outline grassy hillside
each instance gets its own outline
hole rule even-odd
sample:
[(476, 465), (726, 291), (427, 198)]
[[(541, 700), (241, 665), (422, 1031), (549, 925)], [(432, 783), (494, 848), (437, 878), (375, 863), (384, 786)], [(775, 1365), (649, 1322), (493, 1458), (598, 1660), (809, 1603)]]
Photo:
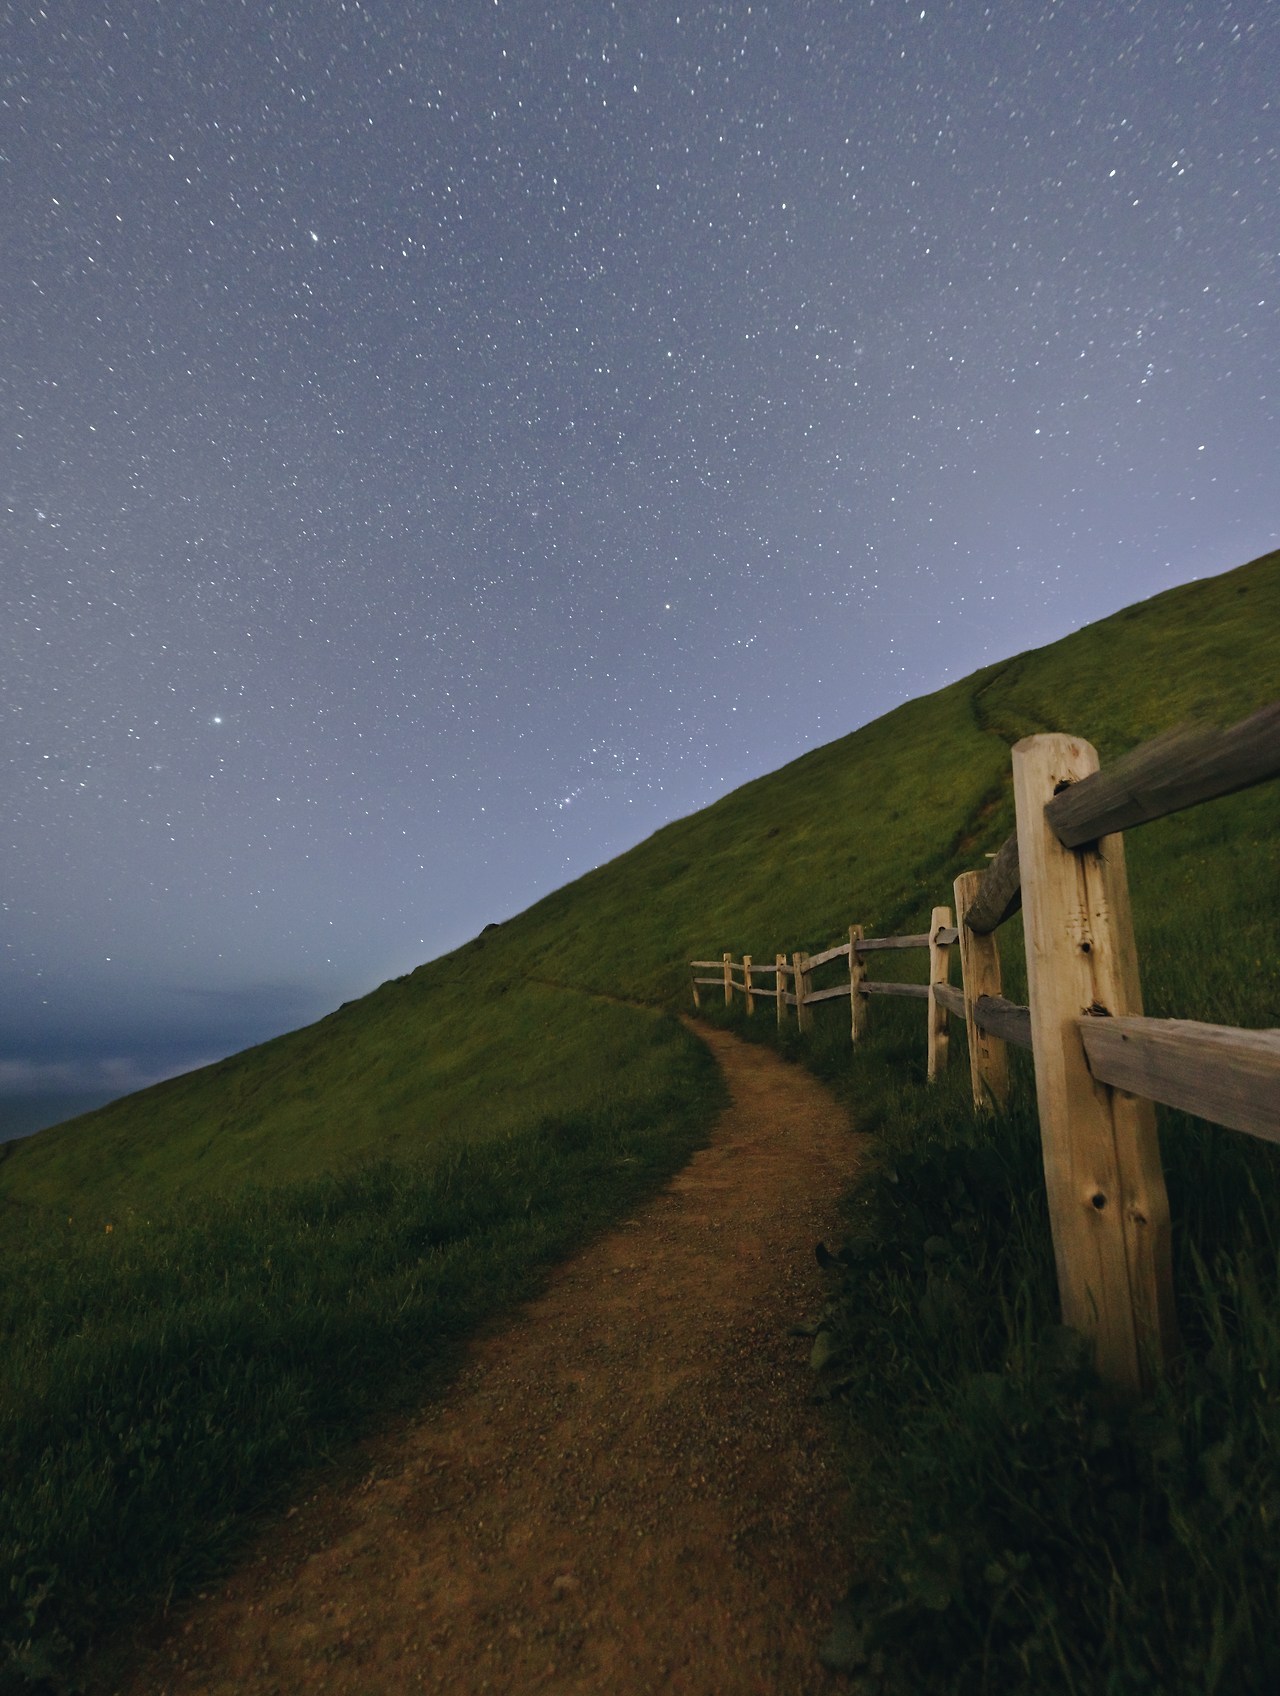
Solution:
[[(615, 1104), (643, 1102), (663, 1083), (671, 1058), (654, 1054), (654, 1014), (515, 979), (492, 967), (485, 938), (458, 955), (393, 982), (306, 1028), (128, 1097), (20, 1143), (0, 1170), (0, 1195), (19, 1207), (77, 1216), (96, 1226), (187, 1196), (230, 1195), (247, 1185), (278, 1184), (357, 1167), (369, 1159), (420, 1159), (461, 1143), (500, 1140), (543, 1114), (572, 1114), (592, 1107), (605, 1095)], [(678, 1049), (690, 1040), (667, 1026), (667, 1040)]]
[[(533, 1111), (578, 1107), (601, 1076), (625, 1076), (633, 1013), (556, 992), (568, 988), (675, 1008), (687, 1004), (687, 959), (728, 948), (762, 957), (835, 939), (854, 918), (877, 928), (918, 927), (958, 871), (978, 864), (1012, 827), (1008, 747), (1023, 734), (1062, 729), (1091, 738), (1105, 761), (1188, 715), (1232, 722), (1274, 695), (1280, 675), (1280, 554), (1163, 594), (1076, 633), (923, 697), (666, 827), (634, 849), (549, 896), (505, 925), (307, 1028), (18, 1143), (0, 1169), (2, 1200), (97, 1215), (191, 1190), (228, 1192), (243, 1182), (293, 1179), (376, 1154), (420, 1151), (441, 1135), (484, 1136)], [(1269, 921), (1248, 868), (1270, 869), (1256, 838), (1276, 815), (1269, 792), (1172, 820), (1132, 839), (1140, 922), (1164, 930), (1185, 921), (1153, 879), (1175, 876), (1179, 890), (1195, 889), (1197, 920), (1210, 935), (1229, 922), (1260, 936)], [(1191, 874), (1212, 853), (1212, 875)]]
[[(253, 1508), (406, 1383), (417, 1394), (448, 1358), (447, 1341), (529, 1288), (539, 1268), (664, 1179), (703, 1137), (720, 1098), (702, 1048), (669, 1015), (686, 1002), (689, 957), (822, 946), (856, 919), (877, 930), (921, 929), (957, 871), (978, 865), (1012, 828), (1008, 745), (1034, 730), (1065, 729), (1092, 739), (1105, 760), (1190, 714), (1231, 723), (1275, 695), (1280, 674), (1280, 554), (1164, 595), (918, 700), (679, 821), (498, 928), (311, 1026), (8, 1147), (1, 1164), (0, 1474), (14, 1479), (1, 1520), (1, 1636), (27, 1689), (114, 1610), (199, 1581)], [(1053, 1407), (1091, 1408), (1082, 1379), (1065, 1392), (1035, 1350), (1053, 1322), (1052, 1278), (1039, 1206), (1034, 1123), (1025, 1102), (996, 1130), (971, 1123), (960, 1060), (939, 1091), (919, 1088), (924, 1046), (912, 1006), (875, 1004), (870, 1050), (853, 1057), (830, 1006), (803, 1055), (856, 1104), (911, 1182), (879, 1193), (873, 1267), (827, 1328), (841, 1394), (869, 1432), (885, 1483), (879, 1562), (908, 1642), (930, 1643), (954, 1681), (914, 1666), (915, 1688), (984, 1689), (990, 1655), (1006, 1689), (1018, 1665), (1053, 1689), (1028, 1635), (999, 1631), (953, 1573), (946, 1588), (902, 1579), (927, 1549), (960, 1546), (911, 1458), (939, 1454), (970, 1379), (1016, 1380)], [(1275, 785), (1154, 825), (1130, 837), (1131, 878), (1149, 1010), (1255, 1025), (1280, 1022), (1276, 902), (1278, 792)], [(1209, 1145), (1177, 1128), (1182, 1166), (1172, 1173), (1187, 1290), (1246, 1213), (1263, 1232), (1280, 1188), (1264, 1157), (1196, 1154)], [(984, 1322), (950, 1327), (950, 1354), (925, 1322), (938, 1269), (921, 1271), (920, 1242), (945, 1240), (960, 1216), (984, 1255), (968, 1298)], [(993, 1457), (1018, 1448), (1002, 1426), (981, 1420), (948, 1489), (995, 1525)], [(1053, 1600), (1060, 1562), (1086, 1558), (1067, 1537), (1040, 1577), (997, 1589), (1009, 1617)], [(1079, 1468), (1080, 1420), (1041, 1443), (1045, 1501)], [(1079, 1603), (1081, 1627), (1106, 1636), (1129, 1604), (1109, 1592)], [(1009, 993), (1019, 993), (1018, 924), (1003, 931)], [(1005, 1554), (1016, 1565), (1035, 1539), (1022, 1525)], [(1127, 1475), (1107, 1487), (1145, 1502), (1150, 1492)], [(1075, 1657), (1059, 1687), (1094, 1688)], [(1280, 1490), (1280, 1460), (1247, 1487)], [(1099, 1530), (1088, 1558), (1120, 1560)], [(990, 1180), (967, 1214), (952, 1198)], [(918, 1626), (936, 1615), (951, 1635), (943, 1642)], [(771, 1040), (769, 1015), (748, 1034)]]

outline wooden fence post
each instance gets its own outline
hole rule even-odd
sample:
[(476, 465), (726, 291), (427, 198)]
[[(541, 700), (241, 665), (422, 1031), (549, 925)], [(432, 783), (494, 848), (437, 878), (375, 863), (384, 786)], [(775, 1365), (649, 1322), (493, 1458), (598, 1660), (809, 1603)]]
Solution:
[(1146, 1381), (1148, 1348), (1160, 1362), (1175, 1352), (1177, 1335), (1172, 1293), (1169, 1214), (1152, 1103), (1093, 1081), (1075, 1022), (1082, 1014), (1141, 1015), (1141, 997), (1121, 835), (1105, 836), (1076, 850), (1063, 847), (1046, 821), (1044, 807), (1058, 791), (1098, 769), (1097, 752), (1081, 739), (1056, 734), (1028, 737), (1015, 745), (1012, 756), (1034, 1063), (1048, 1199), (1064, 1323), (1091, 1339), (1100, 1376), (1129, 1394), (1139, 1392)]
[(985, 874), (980, 870), (963, 873), (954, 880), (954, 889), (972, 1089), (975, 1108), (985, 1110), (1006, 1104), (1010, 1084), (1006, 1042), (978, 1026), (973, 1009), (980, 996), (1002, 996), (1001, 966), (996, 933), (981, 935), (968, 929), (965, 918)]
[(863, 940), (863, 926), (855, 924), (849, 926), (849, 940), (850, 946), (849, 963), (851, 1017), (851, 1041), (855, 1045), (865, 1036), (867, 1015), (866, 999), (859, 991), (866, 974), (865, 965), (857, 950), (857, 944)]
[(728, 951), (722, 954), (724, 1002), (726, 1007), (731, 1005), (733, 989), (731, 970), (732, 962), (732, 956)]
[(785, 973), (786, 961), (786, 955), (780, 952), (775, 954), (775, 988), (777, 993), (776, 1014), (777, 1026), (780, 1031), (783, 1026), (786, 1014), (786, 977)]
[(811, 1029), (812, 1015), (806, 1003), (806, 997), (808, 990), (808, 974), (805, 969), (808, 958), (806, 953), (798, 951), (792, 955), (796, 1002), (797, 1029), (800, 1034), (805, 1034)]
[(928, 1054), (927, 1078), (932, 1083), (946, 1066), (949, 1050), (948, 1011), (934, 995), (934, 985), (949, 983), (950, 944), (939, 943), (938, 934), (940, 930), (951, 927), (952, 919), (950, 907), (940, 906), (932, 909), (929, 949)]
[(692, 982), (692, 989), (694, 1006), (696, 1011), (701, 1008), (701, 999), (699, 987), (695, 975)]
[(743, 961), (744, 984), (747, 1015), (753, 1016), (755, 1008), (755, 1001), (752, 980), (752, 956), (744, 954)]

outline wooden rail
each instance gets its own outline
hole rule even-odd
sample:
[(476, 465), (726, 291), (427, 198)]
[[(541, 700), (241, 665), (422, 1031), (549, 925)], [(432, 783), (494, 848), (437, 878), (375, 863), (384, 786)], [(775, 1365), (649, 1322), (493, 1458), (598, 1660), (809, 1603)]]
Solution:
[[(848, 939), (814, 954), (776, 954), (774, 965), (695, 960), (694, 1000), (701, 985), (722, 986), (727, 1004), (735, 992), (774, 999), (779, 1026), (793, 1006), (800, 1032), (810, 1030), (814, 1006), (847, 997), (854, 1045), (865, 1035), (867, 1000), (882, 995), (926, 1002), (929, 1080), (947, 1064), (949, 1017), (964, 1023), (976, 1107), (1000, 1107), (1008, 1099), (1008, 1046), (1032, 1052), (1051, 1224), (1064, 1322), (1089, 1337), (1100, 1374), (1119, 1389), (1135, 1393), (1146, 1384), (1150, 1362), (1168, 1360), (1178, 1347), (1172, 1292), (1169, 1212), (1156, 1135), (1154, 1103), (1172, 1106), (1239, 1131), (1280, 1143), (1280, 1030), (1246, 1030), (1143, 1015), (1121, 832), (1146, 822), (1280, 776), (1280, 704), (1278, 700), (1230, 729), (1184, 725), (1134, 750), (1104, 772), (1088, 742), (1064, 735), (1034, 736), (1017, 743), (1012, 754), (1017, 827), (984, 871), (963, 872), (954, 882), (955, 911), (934, 907), (929, 932), (864, 938), (861, 926), (850, 926)], [(1022, 909), (1030, 1006), (1015, 1005), (1003, 996), (996, 931)], [(876, 951), (927, 950), (927, 983), (869, 981), (862, 960)], [(848, 980), (814, 989), (811, 975), (837, 959), (848, 960)], [(950, 950), (958, 944), (962, 985), (949, 983)], [(772, 990), (754, 984), (759, 973), (774, 974)]]
[(933, 994), (938, 1003), (945, 1008), (948, 1013), (963, 1020), (965, 1016), (965, 1001), (963, 989), (946, 983), (933, 984)]
[(977, 874), (979, 880), (963, 923), (975, 934), (983, 935), (992, 933), (1021, 907), (1021, 898), (1017, 832), (1005, 841), (984, 874)]
[[(705, 960), (689, 962), (693, 970), (715, 968), (716, 976), (693, 976), (694, 1003), (701, 1007), (700, 987), (710, 985), (721, 987), (728, 1005), (736, 992), (744, 995), (749, 1014), (758, 995), (776, 1001), (778, 1025), (782, 1024), (786, 1008), (794, 1007), (799, 1031), (811, 1029), (812, 1008), (829, 1000), (849, 1000), (851, 1041), (857, 1043), (865, 1032), (865, 999), (885, 995), (928, 1002), (929, 1038), (928, 1075), (931, 1081), (946, 1064), (948, 1014), (964, 1019), (964, 991), (948, 983), (950, 952), (961, 936), (948, 908), (936, 908), (931, 931), (902, 936), (864, 938), (860, 926), (849, 926), (849, 939), (812, 955), (794, 952), (790, 967), (781, 953), (773, 966), (758, 966), (746, 955), (739, 964), (726, 954), (720, 962)], [(927, 950), (930, 960), (930, 983), (922, 984), (867, 980), (862, 963), (863, 956), (880, 951), (909, 949)], [(812, 983), (813, 972), (839, 958), (849, 961), (848, 980), (815, 990)], [(753, 984), (756, 973), (776, 972), (774, 989), (765, 989)], [(783, 985), (788, 975), (794, 987), (789, 992)]]
[[(848, 984), (840, 984), (822, 990), (808, 992), (805, 997), (806, 1004), (811, 1006), (830, 999), (848, 999), (850, 994)], [(795, 1003), (795, 995), (789, 995), (787, 1001), (791, 1004)], [(870, 989), (864, 986), (862, 993), (870, 993)]]
[(1170, 1105), (1225, 1126), (1280, 1143), (1280, 1030), (1248, 1030), (1179, 1020), (1132, 1017), (1088, 1017), (1076, 1021), (1092, 1076), (1100, 1083)]
[[(928, 932), (913, 935), (860, 939), (855, 942), (835, 945), (816, 954), (806, 956), (807, 970), (814, 970), (834, 959), (848, 957), (852, 947), (861, 955), (892, 949), (927, 949), (932, 942)], [(948, 947), (957, 941), (959, 933), (955, 927), (948, 925), (940, 930), (937, 940)], [(704, 962), (691, 962), (691, 964), (719, 964)]]
[(1097, 839), (1252, 786), (1280, 775), (1280, 701), (1276, 701), (1228, 730), (1196, 724), (1177, 727), (1132, 751), (1105, 772), (1096, 771), (1051, 799), (1045, 806), (1045, 817), (1058, 840), (1066, 847), (1080, 847)]
[[(1194, 724), (1177, 727), (1130, 752), (1106, 772), (1097, 771), (1065, 788), (1046, 804), (1046, 815), (1061, 844), (1072, 848), (1280, 776), (1280, 700), (1228, 730)], [(979, 935), (993, 931), (1022, 906), (1017, 832), (1007, 839), (989, 867), (966, 922)]]
[(902, 949), (927, 949), (931, 941), (928, 932), (910, 935), (872, 938), (865, 939), (857, 944), (859, 955), (879, 951)]
[[(1032, 1046), (1030, 1011), (1029, 1007), (1013, 1003), (1002, 997), (985, 995), (978, 998), (975, 1004), (975, 1018), (978, 1025), (985, 1031), (1005, 1042), (1029, 1050)], [(978, 1105), (987, 1105), (980, 1101)]]
[(808, 967), (812, 970), (838, 957), (848, 957), (850, 950), (850, 943), (842, 943), (808, 958)]

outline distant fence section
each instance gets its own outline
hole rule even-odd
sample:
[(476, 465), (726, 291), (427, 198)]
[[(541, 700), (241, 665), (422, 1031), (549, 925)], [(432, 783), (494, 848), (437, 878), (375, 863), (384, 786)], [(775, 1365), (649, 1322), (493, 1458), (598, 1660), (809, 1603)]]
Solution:
[[(1140, 824), (1280, 776), (1279, 700), (1230, 729), (1180, 727), (1136, 749), (1105, 772), (1087, 741), (1061, 734), (1027, 737), (1012, 749), (1016, 828), (986, 869), (963, 873), (953, 884), (954, 907), (934, 906), (928, 932), (866, 938), (861, 925), (849, 925), (848, 939), (814, 954), (776, 952), (772, 965), (731, 956), (691, 962), (695, 1006), (708, 988), (743, 997), (749, 1014), (759, 997), (774, 1000), (779, 1027), (794, 1006), (797, 1029), (806, 1033), (820, 1001), (848, 999), (852, 1043), (865, 1035), (869, 998), (882, 995), (919, 999), (925, 1004), (928, 1078), (933, 1081), (947, 1062), (950, 1018), (965, 1026), (973, 1096), (980, 1109), (1004, 1104), (1009, 1084), (1007, 1045), (1027, 1048), (1033, 1057), (1049, 1209), (1064, 1322), (1091, 1338), (1100, 1375), (1131, 1393), (1145, 1385), (1151, 1360), (1166, 1361), (1177, 1351), (1168, 1204), (1156, 1133), (1154, 1103), (1163, 1103), (1258, 1137), (1280, 1142), (1280, 1030), (1249, 1030), (1143, 1016), (1122, 833)], [(1024, 918), (1029, 1006), (1004, 999), (995, 931), (1021, 908)], [(879, 982), (866, 976), (868, 956), (898, 948), (928, 952), (926, 983)], [(837, 959), (847, 961), (847, 979), (815, 990), (812, 974)], [(950, 982), (952, 951), (959, 954), (961, 984)]]

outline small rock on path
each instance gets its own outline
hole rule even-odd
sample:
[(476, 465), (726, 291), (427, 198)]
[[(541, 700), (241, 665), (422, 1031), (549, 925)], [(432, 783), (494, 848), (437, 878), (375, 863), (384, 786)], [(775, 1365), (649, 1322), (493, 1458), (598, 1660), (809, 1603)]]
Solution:
[(818, 1306), (823, 1289), (812, 1246), (838, 1229), (837, 1202), (856, 1169), (860, 1143), (838, 1103), (806, 1072), (723, 1032), (691, 1025), (715, 1052), (732, 1092), (709, 1146), (634, 1217), (553, 1272), (544, 1293), (473, 1344), (462, 1372), (441, 1400), (412, 1422), (363, 1445), (366, 1479), (355, 1488), (328, 1483), (262, 1537), (222, 1589), (182, 1610), (134, 1667), (126, 1696), (375, 1696), (427, 1692), (578, 1696), (798, 1696), (841, 1688), (815, 1654), (847, 1578), (843, 1480), (805, 1363), (807, 1345), (787, 1333)]

